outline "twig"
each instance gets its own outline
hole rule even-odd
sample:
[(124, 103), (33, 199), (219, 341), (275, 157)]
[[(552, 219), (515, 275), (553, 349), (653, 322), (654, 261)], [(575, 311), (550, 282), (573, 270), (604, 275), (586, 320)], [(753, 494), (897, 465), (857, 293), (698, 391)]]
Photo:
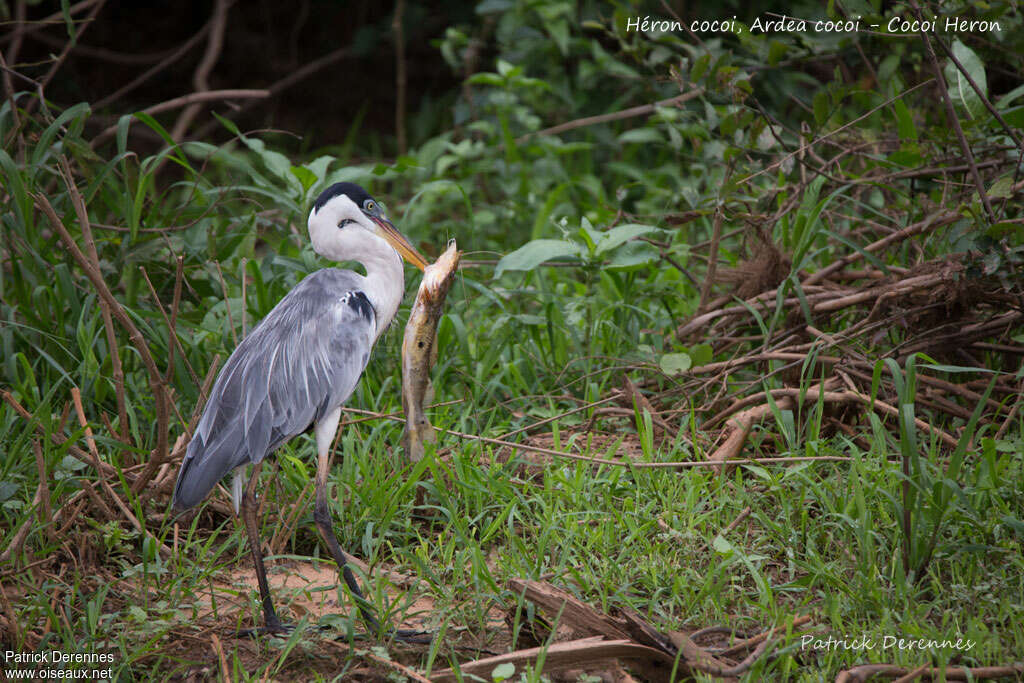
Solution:
[(751, 506), (747, 506), (736, 517), (719, 535), (723, 537), (733, 531), (737, 527), (751, 514), (752, 510)]
[(701, 87), (676, 96), (650, 104), (642, 105), (615, 112), (582, 118), (560, 124), (521, 136), (514, 141), (519, 144), (537, 136), (554, 135), (579, 128), (651, 114), (660, 108), (682, 104), (701, 95), (704, 91)]
[(23, 642), (23, 636), (13, 607), (7, 595), (2, 582), (0, 582), (0, 603), (13, 636), (11, 644), (15, 646), (21, 646)]
[(224, 651), (220, 640), (216, 633), (210, 633), (211, 646), (219, 661), (222, 677), (222, 681), (225, 683), (229, 683), (234, 679), (232, 679)]
[(141, 525), (138, 519), (116, 493), (102, 473), (101, 462), (97, 446), (91, 428), (86, 419), (78, 387), (71, 387), (71, 393), (75, 410), (78, 417), (79, 425), (84, 429), (89, 452), (92, 456), (96, 470), (99, 484), (107, 496), (120, 510), (123, 515), (137, 531), (150, 537), (158, 544), (158, 548), (165, 557), (171, 557), (170, 549)]
[[(222, 51), (227, 23), (228, 11), (235, 0), (217, 0), (214, 9), (212, 25), (208, 37), (206, 50), (193, 76), (193, 84), (198, 94), (210, 91), (209, 77)], [(191, 123), (199, 112), (200, 108), (198, 103), (192, 103), (179, 116), (171, 132), (171, 137), (176, 141), (181, 141)]]
[(191, 51), (194, 46), (206, 36), (213, 23), (212, 17), (199, 31), (157, 64), (114, 92), (95, 103), (92, 108), (97, 111), (102, 109), (135, 89)]
[(31, 115), (36, 104), (41, 104), (45, 88), (51, 81), (81, 37), (89, 27), (105, 3), (105, 0), (97, 0), (91, 11), (77, 31), (74, 37), (68, 41), (48, 71), (39, 81), (39, 100), (30, 100), (26, 107), (26, 115)]
[[(226, 99), (262, 99), (270, 96), (270, 91), (259, 89), (226, 89), (224, 90), (212, 90), (192, 93), (159, 103), (143, 109), (142, 113), (150, 115), (206, 101)], [(115, 124), (105, 129), (94, 138), (90, 145), (94, 148), (100, 143), (116, 133), (119, 124)]]
[[(926, 669), (920, 674), (930, 679), (942, 678), (946, 680), (967, 680), (992, 679), (1010, 677), (1024, 673), (1024, 662), (1017, 662), (1008, 665), (980, 667), (934, 667)], [(875, 676), (897, 677), (906, 675), (911, 669), (895, 665), (879, 664), (864, 664), (841, 672), (836, 679), (836, 683), (849, 683), (865, 681)]]
[[(728, 658), (747, 650), (751, 647), (763, 642), (770, 638), (773, 633), (776, 629), (774, 628), (765, 632), (735, 643), (728, 648), (718, 653), (719, 656)], [(806, 624), (812, 620), (812, 615), (802, 615), (793, 619), (789, 629), (794, 630)]]
[[(0, 555), (0, 566), (7, 566), (9, 562), (12, 562), (15, 555), (19, 553), (31, 529), (34, 518), (32, 514), (26, 514), (22, 524), (15, 533), (11, 541)], [(41, 481), (37, 488), (32, 504), (34, 506), (40, 505), (43, 493), (43, 484)]]
[[(746, 410), (734, 417), (731, 422), (733, 429), (724, 443), (708, 456), (708, 462), (716, 466), (718, 473), (724, 473), (731, 469), (724, 464), (728, 461), (730, 466), (740, 452), (753, 425), (759, 422), (772, 412), (769, 402), (763, 404)], [(777, 403), (777, 409), (782, 410), (791, 409), (794, 405), (793, 399), (789, 397), (782, 397)]]
[[(335, 50), (309, 63), (274, 83), (266, 89), (270, 97), (275, 97), (285, 90), (307, 78), (322, 69), (348, 56), (349, 52), (348, 47)], [(194, 135), (201, 140), (216, 128), (221, 125), (219, 121), (213, 120), (201, 126)], [(256, 101), (250, 101), (240, 106), (234, 113), (239, 116), (255, 105)]]
[[(947, 119), (959, 142), (981, 201), (991, 223), (997, 223), (997, 217), (992, 207), (974, 159), (973, 153), (962, 129), (951, 98), (945, 83), (945, 79), (938, 61), (927, 31), (922, 30), (920, 33), (935, 75), (935, 80), (945, 107)], [(921, 9), (914, 0), (910, 0), (910, 4), (920, 21), (924, 21)]]
[(905, 96), (929, 84), (934, 79), (930, 79), (912, 87), (901, 93), (890, 98), (881, 104), (873, 108), (864, 114), (832, 131), (807, 143), (761, 170), (751, 174), (737, 182), (741, 185), (756, 177), (773, 170), (800, 153), (871, 116), (877, 111), (886, 107)]
[(406, 98), (407, 82), (404, 37), (403, 22), (405, 6), (404, 0), (396, 0), (392, 26), (395, 43), (396, 92), (395, 119), (398, 153), (404, 155), (407, 151), (406, 128), (405, 122), (406, 116)]
[(47, 531), (52, 540), (54, 537), (52, 526), (53, 520), (53, 513), (50, 501), (50, 492), (47, 484), (48, 480), (46, 464), (41, 445), (38, 439), (34, 439), (32, 445), (39, 478), (39, 487), (41, 491), (39, 509), (38, 507), (40, 525)]
[(697, 314), (705, 312), (717, 269), (718, 253), (724, 215), (721, 205), (716, 207), (713, 222), (713, 231), (709, 248), (708, 263), (704, 281), (700, 291), (700, 297), (697, 309)]
[[(372, 652), (367, 650), (361, 652), (361, 656), (365, 657), (402, 675), (418, 683), (431, 683), (431, 680), (418, 673), (412, 669), (400, 663), (377, 655)], [(351, 654), (349, 646), (332, 640), (321, 641), (335, 648), (343, 651), (347, 656)]]
[[(40, 208), (47, 217), (53, 228), (60, 236), (75, 260), (84, 271), (96, 290), (100, 298), (110, 309), (111, 313), (129, 333), (130, 339), (139, 352), (139, 356), (148, 373), (151, 390), (154, 398), (157, 421), (157, 446), (146, 468), (133, 485), (133, 491), (138, 494), (157, 467), (164, 462), (167, 456), (168, 398), (159, 370), (141, 332), (113, 295), (103, 278), (98, 265), (91, 262), (82, 252), (45, 196), (41, 194), (33, 194), (36, 206)], [(72, 178), (64, 178), (84, 232), (88, 228), (88, 218), (82, 198)]]

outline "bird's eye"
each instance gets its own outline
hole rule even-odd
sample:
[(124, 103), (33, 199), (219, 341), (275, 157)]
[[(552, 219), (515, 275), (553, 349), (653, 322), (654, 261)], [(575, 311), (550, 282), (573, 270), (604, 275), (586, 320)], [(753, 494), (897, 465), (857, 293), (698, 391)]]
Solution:
[(339, 222), (338, 227), (340, 229), (345, 227), (349, 224), (355, 222), (351, 219), (346, 218)]
[(375, 202), (372, 200), (367, 200), (364, 204), (364, 209), (369, 212), (375, 211), (376, 206)]

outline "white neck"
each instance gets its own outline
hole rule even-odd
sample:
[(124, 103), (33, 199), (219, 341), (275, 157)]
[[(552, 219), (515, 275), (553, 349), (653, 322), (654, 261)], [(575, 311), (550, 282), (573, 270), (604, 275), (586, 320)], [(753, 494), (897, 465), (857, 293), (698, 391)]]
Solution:
[(396, 313), (404, 294), (404, 273), (402, 260), (398, 253), (380, 239), (384, 249), (365, 250), (358, 258), (366, 270), (363, 291), (370, 301), (374, 309), (376, 318), (376, 339), (389, 326)]

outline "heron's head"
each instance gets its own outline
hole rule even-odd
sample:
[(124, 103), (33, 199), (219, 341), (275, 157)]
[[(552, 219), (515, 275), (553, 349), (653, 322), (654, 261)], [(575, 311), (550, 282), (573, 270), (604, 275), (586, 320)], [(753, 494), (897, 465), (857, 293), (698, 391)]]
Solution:
[(429, 264), (396, 228), (386, 216), (382, 206), (360, 186), (353, 183), (344, 182), (331, 185), (320, 194), (313, 206), (308, 221), (308, 228), (314, 249), (323, 256), (338, 261), (350, 260), (365, 261), (392, 250), (422, 271)]

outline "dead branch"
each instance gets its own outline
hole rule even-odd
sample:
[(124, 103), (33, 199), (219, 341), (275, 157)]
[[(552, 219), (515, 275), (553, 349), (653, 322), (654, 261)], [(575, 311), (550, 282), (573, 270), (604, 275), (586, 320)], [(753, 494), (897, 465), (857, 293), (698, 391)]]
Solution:
[[(193, 76), (193, 84), (196, 90), (196, 94), (204, 93), (210, 90), (209, 77), (222, 51), (227, 22), (228, 12), (234, 0), (217, 0), (214, 9), (211, 28), (208, 37), (206, 50)], [(199, 111), (199, 103), (192, 103), (181, 113), (170, 134), (175, 141), (181, 141), (185, 133)]]

